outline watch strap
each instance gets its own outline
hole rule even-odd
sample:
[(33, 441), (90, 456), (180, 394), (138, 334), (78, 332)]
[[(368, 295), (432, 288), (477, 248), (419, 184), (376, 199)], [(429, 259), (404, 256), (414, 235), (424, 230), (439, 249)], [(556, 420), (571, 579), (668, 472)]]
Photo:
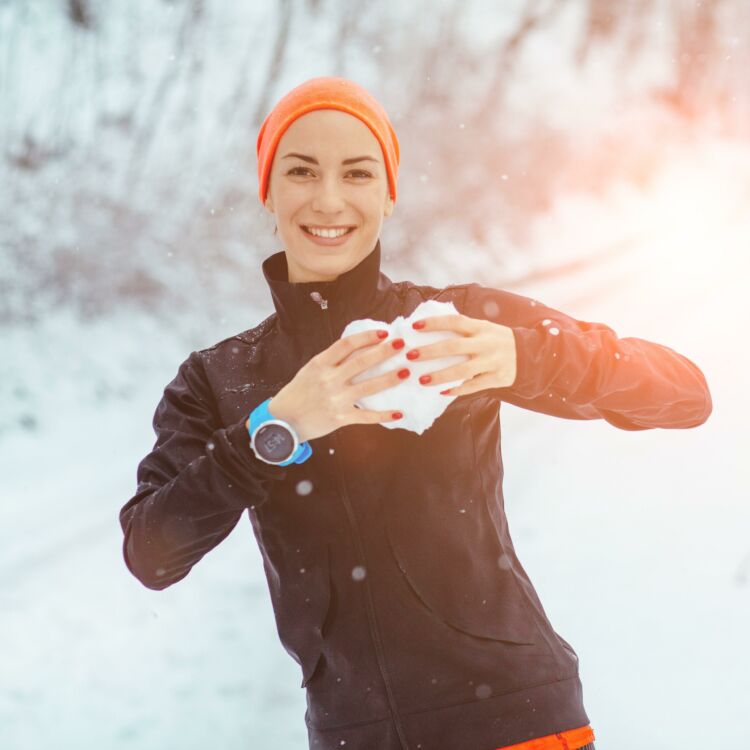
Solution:
[[(270, 411), (268, 407), (272, 397), (270, 397), (259, 404), (250, 412), (249, 419), (248, 433), (251, 437), (257, 427), (269, 420), (277, 418)], [(299, 444), (295, 452), (286, 460), (276, 465), (286, 466), (292, 463), (301, 463), (307, 460), (312, 454), (312, 450), (307, 440)]]

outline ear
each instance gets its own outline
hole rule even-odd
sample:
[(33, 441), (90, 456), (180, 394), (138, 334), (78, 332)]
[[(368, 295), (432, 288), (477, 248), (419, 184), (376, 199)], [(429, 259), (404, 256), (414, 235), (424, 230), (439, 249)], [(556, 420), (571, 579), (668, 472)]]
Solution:
[(270, 194), (271, 193), (267, 193), (266, 201), (264, 205), (266, 209), (269, 213), (274, 213), (274, 209), (272, 200)]
[(394, 206), (394, 202), (392, 198), (389, 194), (386, 200), (384, 211), (384, 217), (388, 217), (392, 214)]

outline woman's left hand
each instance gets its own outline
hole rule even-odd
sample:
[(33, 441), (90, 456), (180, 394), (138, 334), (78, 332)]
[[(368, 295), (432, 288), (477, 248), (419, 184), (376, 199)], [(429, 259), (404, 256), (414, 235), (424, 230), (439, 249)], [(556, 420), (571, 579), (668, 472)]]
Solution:
[[(406, 352), (408, 360), (421, 361), (455, 355), (469, 355), (468, 360), (420, 377), (420, 382), (427, 387), (438, 386), (447, 382), (464, 379), (462, 384), (447, 391), (447, 395), (458, 396), (477, 392), (485, 389), (510, 386), (515, 382), (517, 357), (515, 339), (511, 328), (500, 324), (459, 314), (427, 317), (413, 323), (415, 330), (422, 332), (441, 330), (449, 330), (461, 335), (416, 347)], [(409, 356), (413, 352), (418, 352), (417, 356)]]

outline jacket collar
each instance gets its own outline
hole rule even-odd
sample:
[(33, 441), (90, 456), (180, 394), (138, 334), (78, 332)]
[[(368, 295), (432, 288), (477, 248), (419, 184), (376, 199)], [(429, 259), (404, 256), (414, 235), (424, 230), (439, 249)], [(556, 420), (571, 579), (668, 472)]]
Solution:
[(381, 246), (379, 238), (372, 251), (355, 266), (331, 281), (289, 282), (286, 255), (284, 251), (277, 252), (265, 259), (262, 264), (262, 270), (271, 293), (273, 303), (281, 328), (290, 332), (310, 332), (326, 325), (325, 316), (329, 319), (332, 333), (337, 339), (349, 321), (366, 317), (393, 282), (380, 270)]

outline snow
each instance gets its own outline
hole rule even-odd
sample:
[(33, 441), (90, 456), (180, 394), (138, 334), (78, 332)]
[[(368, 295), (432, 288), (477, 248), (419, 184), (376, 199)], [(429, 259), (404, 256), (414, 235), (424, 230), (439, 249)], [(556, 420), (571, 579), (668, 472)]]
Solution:
[[(467, 359), (466, 354), (421, 360), (410, 360), (405, 356), (408, 351), (445, 339), (458, 337), (460, 334), (446, 328), (438, 328), (428, 331), (418, 331), (412, 328), (412, 322), (428, 318), (457, 315), (454, 303), (431, 300), (420, 303), (407, 318), (399, 314), (391, 323), (368, 318), (353, 320), (346, 325), (340, 336), (345, 337), (369, 330), (384, 329), (389, 331), (388, 340), (404, 339), (405, 344), (399, 351), (353, 377), (350, 382), (357, 383), (395, 371), (402, 367), (408, 367), (410, 376), (392, 387), (362, 397), (355, 403), (362, 408), (377, 411), (401, 410), (404, 418), (377, 423), (379, 427), (390, 429), (406, 429), (420, 435), (431, 426), (456, 397), (440, 395), (438, 388), (426, 388), (418, 381), (421, 375), (459, 364)], [(442, 383), (442, 390), (461, 385), (466, 378), (459, 378)]]

